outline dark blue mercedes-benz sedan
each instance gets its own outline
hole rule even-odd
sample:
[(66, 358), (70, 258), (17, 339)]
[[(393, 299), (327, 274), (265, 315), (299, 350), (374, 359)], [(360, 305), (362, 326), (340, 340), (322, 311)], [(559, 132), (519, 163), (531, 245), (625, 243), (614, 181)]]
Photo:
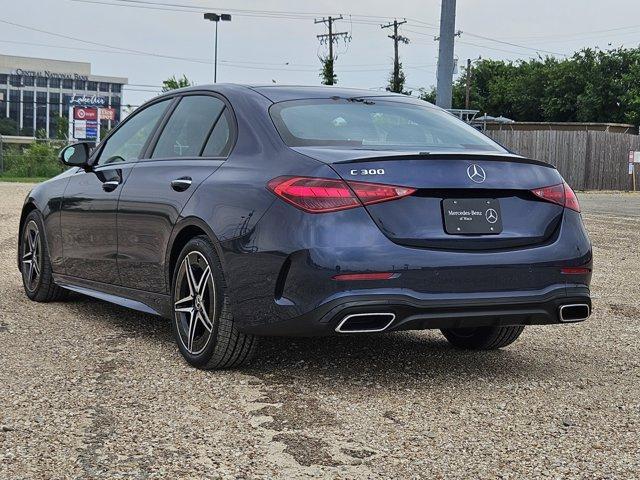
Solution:
[(576, 195), (552, 165), (515, 155), (441, 109), (409, 96), (331, 87), (213, 85), (176, 90), (153, 99), (128, 117), (94, 149), (83, 143), (68, 146), (59, 154), (68, 171), (35, 187), (25, 200), (20, 222), (18, 262), (27, 296), (36, 302), (57, 300), (70, 290), (171, 319), (177, 345), (187, 362), (202, 369), (240, 366), (250, 360), (260, 335), (338, 335), (438, 328), (455, 347), (474, 349), (500, 349), (516, 340), (526, 325), (583, 321), (590, 315), (591, 245), (583, 225)]

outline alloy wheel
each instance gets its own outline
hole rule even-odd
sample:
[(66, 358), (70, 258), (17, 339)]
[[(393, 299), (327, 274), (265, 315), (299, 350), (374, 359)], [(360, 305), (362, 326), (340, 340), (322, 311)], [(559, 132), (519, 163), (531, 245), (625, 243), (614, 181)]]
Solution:
[(206, 348), (212, 335), (216, 312), (216, 306), (215, 285), (211, 268), (206, 258), (199, 251), (191, 251), (184, 258), (177, 273), (174, 289), (174, 299), (179, 299), (174, 302), (175, 320), (181, 343), (186, 350), (192, 355), (198, 355)]
[(25, 286), (31, 293), (35, 290), (40, 279), (42, 263), (42, 252), (41, 237), (38, 226), (35, 221), (32, 220), (25, 226), (22, 243), (22, 273)]

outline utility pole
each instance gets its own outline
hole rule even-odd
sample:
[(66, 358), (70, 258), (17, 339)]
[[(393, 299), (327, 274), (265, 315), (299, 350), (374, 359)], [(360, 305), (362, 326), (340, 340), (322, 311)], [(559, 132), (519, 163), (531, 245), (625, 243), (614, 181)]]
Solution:
[(329, 62), (330, 68), (329, 74), (327, 77), (328, 85), (333, 85), (334, 72), (333, 65), (335, 58), (333, 50), (333, 44), (339, 40), (337, 39), (343, 38), (345, 42), (352, 40), (348, 32), (343, 32), (333, 33), (333, 23), (344, 18), (341, 14), (339, 17), (334, 17), (330, 16), (326, 18), (318, 19), (314, 19), (314, 24), (325, 23), (329, 29), (327, 34), (316, 35), (321, 44), (327, 42), (329, 54), (327, 60)]
[(398, 34), (398, 27), (403, 24), (407, 23), (406, 20), (399, 22), (394, 19), (394, 21), (385, 25), (381, 25), (382, 29), (388, 28), (393, 26), (394, 31), (393, 35), (388, 35), (394, 42), (394, 65), (392, 86), (393, 88), (391, 90), (397, 93), (403, 93), (400, 91), (395, 90), (400, 88), (400, 67), (398, 45), (400, 41), (404, 44), (409, 44), (409, 39), (405, 37)]
[(456, 0), (442, 0), (441, 7), (438, 66), (437, 71), (437, 82), (436, 105), (446, 109), (450, 109), (452, 104), (452, 90), (454, 63), (454, 52), (455, 22)]
[(466, 82), (465, 105), (465, 109), (469, 110), (470, 106), (470, 98), (471, 80), (472, 72), (471, 67), (472, 69), (472, 63), (471, 59), (467, 59), (466, 74)]

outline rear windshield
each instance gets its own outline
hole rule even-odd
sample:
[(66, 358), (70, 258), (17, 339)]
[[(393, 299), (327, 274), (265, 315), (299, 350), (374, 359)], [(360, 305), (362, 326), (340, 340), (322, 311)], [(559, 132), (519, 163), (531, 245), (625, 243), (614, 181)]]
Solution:
[(372, 149), (419, 149), (424, 151), (437, 150), (475, 150), (499, 152), (506, 152), (503, 148), (470, 126), (446, 112), (427, 105), (417, 105), (397, 101), (368, 98), (348, 99), (332, 98), (324, 99), (285, 101), (273, 105), (270, 110), (271, 116), (281, 136), (289, 146), (330, 146)]

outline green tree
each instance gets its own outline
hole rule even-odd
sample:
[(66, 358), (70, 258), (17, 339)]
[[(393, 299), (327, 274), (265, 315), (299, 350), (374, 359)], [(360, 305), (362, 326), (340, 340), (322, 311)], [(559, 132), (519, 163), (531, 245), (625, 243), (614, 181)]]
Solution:
[(435, 87), (430, 87), (429, 89), (425, 88), (420, 88), (419, 91), (419, 98), (430, 103), (435, 104), (436, 100), (436, 91)]
[(334, 71), (334, 58), (328, 56), (320, 57), (322, 65), (320, 76), (323, 85), (332, 85), (337, 84), (337, 76)]
[[(486, 59), (475, 62), (470, 93), (470, 107), (494, 115), (502, 115), (521, 121), (578, 122), (607, 122), (640, 124), (640, 48), (618, 48), (609, 50), (584, 49), (565, 59), (546, 57), (515, 61), (502, 61)], [(453, 108), (464, 108), (466, 79), (464, 73), (453, 84)], [(421, 97), (432, 101), (434, 90), (421, 89)]]
[(64, 140), (68, 138), (69, 121), (67, 117), (59, 115), (54, 120), (54, 124), (55, 138), (60, 140)]
[(411, 91), (405, 91), (404, 88), (406, 79), (404, 71), (403, 72), (402, 62), (398, 62), (399, 69), (397, 79), (393, 71), (390, 73), (388, 87), (387, 85), (386, 90), (391, 92), (400, 93), (407, 95), (411, 95)]
[(180, 78), (175, 77), (177, 76), (173, 76), (163, 81), (162, 91), (165, 92), (176, 89), (192, 86), (194, 84), (184, 75)]
[(9, 118), (0, 118), (0, 135), (19, 135), (19, 127), (17, 123), (13, 119)]

